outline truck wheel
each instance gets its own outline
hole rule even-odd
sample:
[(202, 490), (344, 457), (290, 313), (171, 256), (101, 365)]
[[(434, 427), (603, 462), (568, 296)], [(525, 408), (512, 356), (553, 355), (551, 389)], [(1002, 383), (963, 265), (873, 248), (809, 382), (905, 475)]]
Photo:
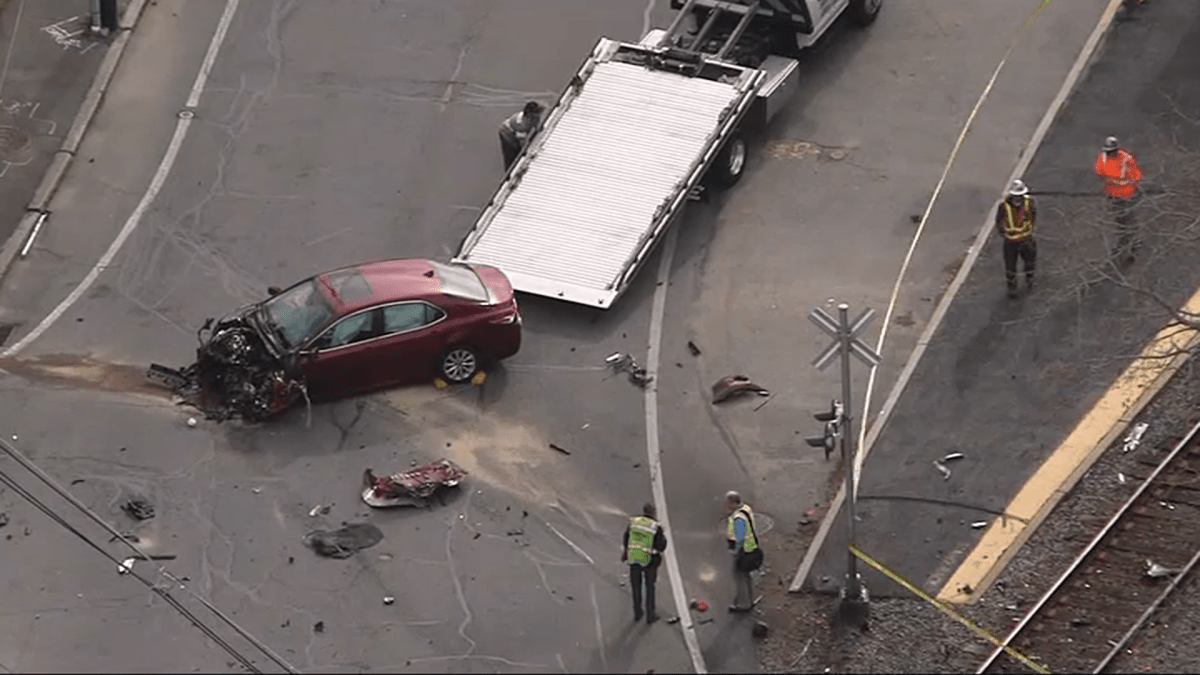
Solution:
[(708, 173), (709, 183), (714, 187), (721, 189), (731, 187), (739, 181), (744, 172), (747, 155), (747, 145), (742, 135), (735, 133), (727, 141), (718, 154)]
[(863, 27), (868, 26), (875, 21), (880, 11), (883, 0), (850, 0), (848, 9), (851, 19), (859, 26)]

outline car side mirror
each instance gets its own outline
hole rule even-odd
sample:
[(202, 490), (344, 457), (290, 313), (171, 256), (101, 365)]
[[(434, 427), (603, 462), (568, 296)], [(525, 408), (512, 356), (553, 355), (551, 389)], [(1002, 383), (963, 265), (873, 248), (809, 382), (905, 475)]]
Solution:
[(273, 297), (281, 293), (282, 289), (277, 286), (270, 286), (267, 290), (269, 296)]

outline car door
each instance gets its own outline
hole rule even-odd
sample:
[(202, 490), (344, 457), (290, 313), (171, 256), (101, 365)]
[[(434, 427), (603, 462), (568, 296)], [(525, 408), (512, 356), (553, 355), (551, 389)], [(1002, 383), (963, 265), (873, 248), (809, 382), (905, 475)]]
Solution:
[(382, 333), (382, 316), (378, 307), (357, 312), (338, 320), (307, 346), (303, 358), (303, 369), (310, 392), (313, 396), (324, 399), (346, 396), (368, 390), (377, 385), (379, 374), (372, 371), (373, 359), (372, 355), (373, 343)]
[(381, 307), (383, 336), (379, 340), (382, 344), (376, 355), (379, 359), (378, 369), (387, 374), (389, 384), (418, 382), (436, 376), (439, 359), (445, 346), (441, 328), (446, 318), (446, 310), (424, 301), (407, 301)]

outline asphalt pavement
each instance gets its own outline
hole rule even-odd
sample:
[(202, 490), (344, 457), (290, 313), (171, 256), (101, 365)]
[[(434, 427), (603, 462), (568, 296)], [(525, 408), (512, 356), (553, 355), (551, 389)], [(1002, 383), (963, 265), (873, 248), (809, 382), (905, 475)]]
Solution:
[[(1174, 210), (1194, 202), (1199, 177), (1192, 168), (1200, 145), (1200, 128), (1188, 111), (1197, 109), (1200, 66), (1194, 46), (1200, 38), (1200, 5), (1153, 4), (1118, 22), (1083, 80), (1052, 127), (1024, 178), (1039, 199), (1038, 286), (1015, 301), (1005, 297), (999, 238), (991, 238), (914, 373), (866, 461), (859, 493), (858, 546), (899, 574), (935, 594), (985, 531), (972, 525), (999, 518), (1018, 491), (1168, 319), (1163, 310), (1145, 291), (1156, 292), (1167, 306), (1180, 306), (1200, 285), (1194, 239), (1180, 234)], [(1137, 261), (1119, 272), (1106, 265), (1107, 247), (1115, 239), (1112, 223), (1105, 217), (1102, 188), (1091, 167), (1100, 144), (1107, 135), (1117, 135), (1145, 168), (1149, 193), (1138, 211), (1146, 235)], [(809, 578), (814, 588), (832, 591), (841, 586), (845, 568), (844, 520), (834, 525)], [(865, 576), (874, 595), (908, 593), (872, 569)], [(947, 479), (933, 463), (950, 453), (963, 453), (963, 459), (944, 463), (952, 472)]]
[[(114, 519), (121, 499), (142, 490), (160, 507), (146, 539), (179, 556), (171, 565), (299, 667), (324, 670), (688, 670), (692, 665), (677, 625), (633, 626), (618, 557), (623, 518), (650, 496), (643, 393), (601, 367), (609, 352), (646, 353), (653, 296), (666, 287), (659, 397), (663, 468), (684, 589), (719, 611), (696, 630), (711, 670), (744, 671), (754, 667), (748, 626), (723, 614), (730, 590), (720, 502), (725, 489), (741, 488), (759, 509), (764, 539), (822, 498), (831, 467), (798, 442), (837, 384), (806, 366), (824, 339), (802, 316), (832, 296), (882, 310), (922, 209), (961, 125), (1023, 15), (981, 0), (933, 8), (890, 2), (874, 27), (860, 35), (841, 27), (805, 61), (805, 81), (795, 104), (760, 143), (763, 153), (734, 192), (686, 214), (669, 277), (661, 288), (653, 259), (617, 307), (604, 313), (522, 297), (527, 337), (522, 351), (477, 389), (410, 388), (295, 412), (269, 427), (184, 426), (187, 415), (139, 382), (147, 362), (186, 363), (202, 320), (263, 296), (266, 287), (367, 257), (451, 255), (503, 173), (495, 126), (528, 98), (550, 98), (567, 81), (599, 35), (631, 39), (671, 18), (663, 2), (564, 3), (557, 0), (426, 2), (241, 2), (208, 78), (189, 130), (165, 177), (159, 168), (225, 2), (161, 0), (148, 7), (93, 126), (52, 208), (54, 215), (29, 256), (5, 280), (0, 312), (14, 326), (8, 349), (59, 306), (61, 315), (5, 368), (11, 434), (46, 467)], [(880, 401), (932, 311), (933, 303), (1099, 12), (1092, 0), (1058, 0), (1025, 39), (963, 151), (900, 295), (876, 399)], [(208, 671), (227, 660), (157, 605), (145, 612), (143, 591), (104, 564), (93, 568), (76, 544), (46, 533), (48, 522), (20, 541), (32, 560), (73, 557), (64, 568), (22, 568), (14, 579), (5, 666), (17, 669), (168, 667), (182, 659)], [(362, 514), (355, 492), (362, 469), (393, 470), (444, 454), (473, 472), (461, 494), (430, 510)], [(384, 542), (347, 561), (317, 560), (297, 543), (305, 531), (366, 517), (384, 530)], [(745, 401), (718, 410), (707, 403), (712, 380), (742, 371), (776, 393), (758, 413)], [(58, 640), (81, 645), (72, 653), (38, 643), (52, 596)], [(172, 649), (147, 648), (136, 630), (152, 622)], [(14, 523), (33, 526), (35, 514), (5, 496)], [(124, 227), (130, 236), (101, 269), (93, 267)], [(59, 305), (94, 270), (97, 281), (71, 305)], [(660, 576), (659, 603), (667, 615), (674, 609), (665, 573)], [(136, 207), (157, 174), (162, 188), (142, 211)], [(332, 504), (328, 517), (309, 518), (313, 505)], [(121, 621), (129, 633), (99, 632)]]
[(43, 175), (58, 150), (81, 104), (104, 54), (107, 39), (95, 36), (87, 29), (89, 3), (80, 0), (0, 0), (0, 241), (6, 240), (16, 227)]

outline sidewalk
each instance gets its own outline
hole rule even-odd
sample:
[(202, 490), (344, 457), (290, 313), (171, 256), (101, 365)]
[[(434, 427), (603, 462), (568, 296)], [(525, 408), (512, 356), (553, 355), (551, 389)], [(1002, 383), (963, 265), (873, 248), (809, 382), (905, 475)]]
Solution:
[[(109, 38), (93, 37), (88, 29), (87, 3), (75, 0), (0, 0), (0, 43), (6, 51), (0, 54), (0, 145), (0, 241), (6, 240), (16, 227), (38, 185), (69, 129), (103, 58)], [(119, 10), (123, 11), (128, 0), (119, 0)]]
[[(1098, 433), (1117, 433), (1133, 414), (1139, 390), (1099, 399), (1168, 320), (1163, 310), (1137, 290), (1154, 289), (1170, 306), (1182, 306), (1200, 283), (1195, 240), (1182, 235), (1181, 223), (1194, 215), (1200, 177), (1193, 168), (1200, 146), (1200, 125), (1177, 114), (1200, 106), (1200, 57), (1192, 47), (1200, 40), (1200, 5), (1153, 5), (1113, 29), (1086, 76), (1057, 119), (1025, 177), (1040, 202), (1038, 289), (1015, 300), (1005, 298), (999, 239), (990, 239), (905, 389), (866, 462), (859, 492), (857, 541), (863, 550), (928, 592), (963, 601), (980, 588), (942, 589), (970, 553), (978, 566), (991, 568), (1001, 547), (984, 556), (974, 549), (985, 532), (1001, 526), (1018, 493), (1041, 504), (1049, 495), (1070, 490), (1074, 476), (1044, 487), (1027, 482), (1088, 415), (1099, 410), (1107, 426)], [(1105, 263), (1105, 238), (1112, 235), (1091, 165), (1102, 139), (1115, 134), (1140, 160), (1152, 191), (1138, 211), (1147, 235), (1137, 263), (1117, 276)], [(837, 519), (807, 580), (821, 592), (840, 589), (846, 565), (844, 521)], [(873, 596), (908, 593), (874, 571), (864, 574)], [(952, 473), (946, 478), (934, 462), (949, 453), (963, 453), (963, 459), (945, 463)], [(1166, 364), (1143, 361), (1149, 369)]]

